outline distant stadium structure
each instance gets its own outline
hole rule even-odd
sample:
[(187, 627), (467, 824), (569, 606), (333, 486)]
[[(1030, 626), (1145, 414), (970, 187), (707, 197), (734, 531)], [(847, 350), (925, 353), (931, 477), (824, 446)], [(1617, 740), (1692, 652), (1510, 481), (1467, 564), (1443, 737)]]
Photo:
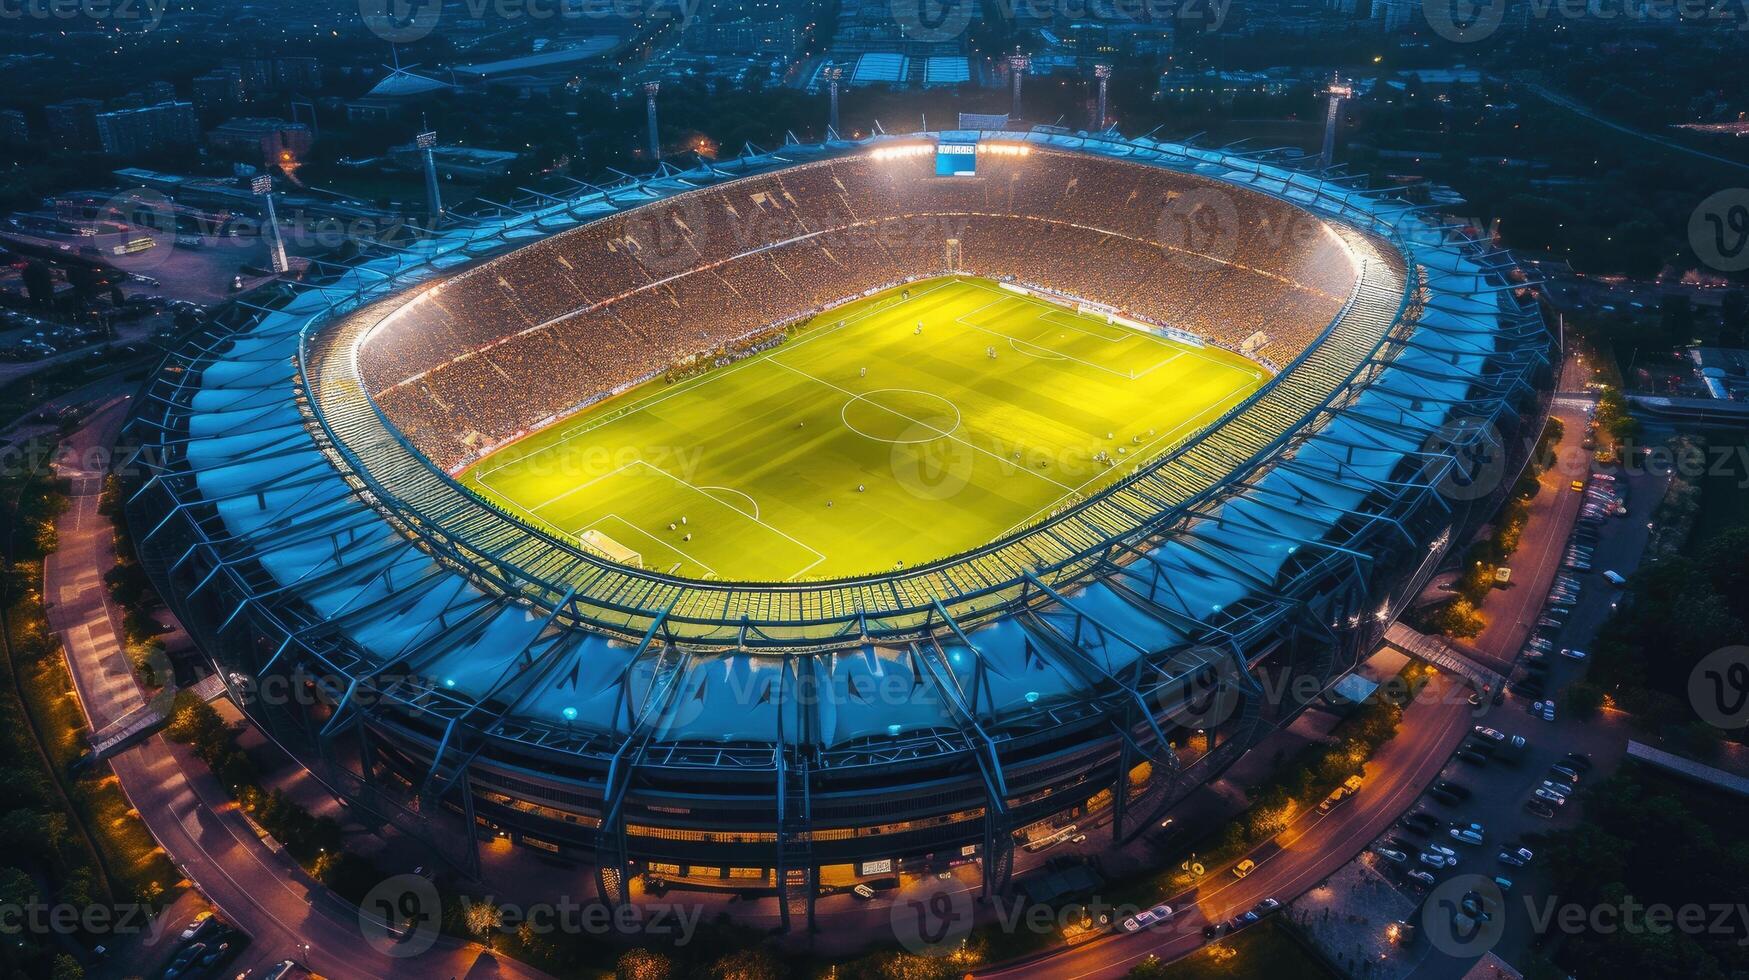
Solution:
[[(245, 709), (366, 811), (428, 838), (465, 872), (477, 868), (477, 840), (496, 836), (588, 869), (605, 901), (630, 901), (633, 878), (778, 895), (786, 926), (810, 921), (816, 901), (899, 874), (976, 861), (988, 893), (1006, 888), (1018, 861), (1094, 821), (1114, 840), (1134, 839), (1370, 651), (1452, 541), (1509, 488), (1489, 486), (1548, 382), (1549, 336), (1508, 260), (1400, 199), (1273, 158), (1168, 142), (1044, 130), (955, 132), (946, 143), (972, 152), (941, 167), (942, 133), (795, 145), (467, 216), (412, 249), (367, 258), (181, 343), (146, 386), (130, 424), (145, 464), (126, 506), (143, 565)], [(951, 369), (903, 352), (988, 323), (956, 308), (951, 322), (895, 305), (880, 340), (901, 352), (883, 362), (841, 345), (832, 364), (847, 403), (860, 397), (858, 366), (908, 365), (981, 397), (977, 371), (1007, 372), (1108, 343), (1161, 345), (1157, 362), (1198, 350), (1255, 379), (1215, 415), (1149, 452), (1119, 417), (1086, 439), (1107, 475), (1040, 514), (968, 547), (846, 577), (765, 581), (674, 572), (657, 547), (684, 551), (720, 525), (678, 510), (659, 527), (634, 519), (559, 533), (459, 476), (531, 440), (579, 437), (620, 399), (792, 353), (851, 303), (925, 301), (911, 291), (946, 278), (1028, 305), (1029, 340), (970, 339)], [(822, 516), (882, 493), (877, 472), (804, 493)], [(1085, 376), (1115, 392), (1141, 372), (1089, 355)], [(918, 442), (979, 424), (970, 408), (942, 409)], [(839, 435), (803, 418), (767, 427), (807, 445)], [(270, 677), (304, 697), (254, 699)], [(775, 526), (759, 503), (726, 505)], [(1060, 465), (1015, 451), (1024, 470)]]

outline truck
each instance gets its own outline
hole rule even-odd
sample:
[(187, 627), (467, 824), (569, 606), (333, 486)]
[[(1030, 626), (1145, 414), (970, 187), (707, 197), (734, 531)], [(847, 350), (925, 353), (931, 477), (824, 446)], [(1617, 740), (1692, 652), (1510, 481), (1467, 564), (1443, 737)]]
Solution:
[(1318, 809), (1320, 813), (1327, 813), (1342, 800), (1359, 792), (1363, 784), (1363, 778), (1359, 775), (1352, 775), (1343, 784), (1335, 789), (1319, 804)]

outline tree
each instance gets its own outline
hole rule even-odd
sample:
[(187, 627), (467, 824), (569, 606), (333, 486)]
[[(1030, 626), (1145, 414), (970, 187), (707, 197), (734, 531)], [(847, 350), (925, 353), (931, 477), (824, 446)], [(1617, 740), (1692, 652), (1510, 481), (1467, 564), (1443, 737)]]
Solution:
[(1589, 720), (1597, 715), (1604, 703), (1604, 694), (1603, 690), (1589, 683), (1579, 682), (1572, 685), (1566, 693), (1566, 708), (1581, 720)]
[(50, 976), (51, 980), (83, 980), (85, 973), (84, 969), (74, 957), (69, 954), (63, 953), (57, 955), (54, 960)]
[(495, 934), (502, 924), (503, 918), (501, 907), (492, 901), (467, 902), (464, 913), (464, 921), (467, 929), (475, 935), (483, 938), (488, 948), (492, 947)]
[(615, 980), (669, 980), (673, 975), (673, 963), (668, 957), (662, 954), (640, 948), (628, 951), (620, 956), (615, 965)]

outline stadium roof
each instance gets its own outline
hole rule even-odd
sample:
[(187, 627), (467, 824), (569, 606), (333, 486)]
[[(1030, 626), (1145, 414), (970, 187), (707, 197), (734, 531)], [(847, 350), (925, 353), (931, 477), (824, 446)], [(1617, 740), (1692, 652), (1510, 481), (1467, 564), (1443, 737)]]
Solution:
[[(1416, 276), (1376, 282), (1380, 309), (1360, 303), (1283, 376), (1332, 384), (1328, 400), (1264, 447), (1277, 457), (1225, 493), (1204, 498), (1174, 530), (976, 592), (942, 591), (884, 622), (866, 611), (818, 612), (819, 632), (738, 612), (714, 624), (686, 605), (707, 598), (732, 608), (737, 594), (622, 574), (609, 597), (576, 583), (562, 596), (535, 586), (536, 581), (582, 582), (588, 558), (554, 548), (522, 565), (458, 548), (435, 531), (457, 525), (401, 511), (400, 524), (421, 519), (432, 534), (411, 540), (381, 510), (402, 504), (370, 476), (368, 415), (315, 418), (348, 434), (316, 441), (309, 412), (346, 394), (309, 354), (317, 341), (373, 320), (372, 304), (486, 256), (679, 191), (880, 144), (793, 145), (464, 223), (407, 251), (377, 257), (298, 294), (235, 333), (187, 346), (146, 399), (164, 414), (143, 424), (168, 434), (185, 425), (144, 490), (170, 493), (178, 504), (142, 536), (149, 542), (173, 519), (192, 521), (198, 539), (173, 560), (178, 567), (197, 554), (212, 564), (199, 588), (221, 577), (240, 599), (227, 621), (247, 616), (280, 639), (274, 656), (314, 657), (358, 684), (392, 670), (403, 677), (393, 697), (461, 723), (482, 705), (517, 724), (496, 734), (563, 751), (596, 751), (593, 740), (647, 726), (650, 740), (692, 744), (775, 744), (806, 729), (825, 751), (863, 759), (870, 739), (925, 745), (972, 716), (1002, 721), (1095, 710), (1093, 694), (1128, 691), (1144, 663), (1178, 676), (1236, 655), (1245, 629), (1261, 628), (1299, 608), (1294, 590), (1325, 566), (1365, 560), (1343, 542), (1369, 533), (1406, 534), (1397, 507), (1443, 506), (1433, 485), (1467, 464), (1453, 448), (1485, 442), (1490, 415), (1450, 433), (1456, 413), (1501, 412), (1541, 357), (1535, 319), (1516, 309), (1486, 261), (1406, 205), (1259, 158), (1167, 143), (1037, 132), (1003, 137), (1194, 171), (1296, 202), (1335, 221), (1369, 227), (1412, 255)], [(803, 704), (791, 692), (806, 682), (838, 693)], [(1427, 455), (1438, 467), (1405, 479), (1403, 466)]]

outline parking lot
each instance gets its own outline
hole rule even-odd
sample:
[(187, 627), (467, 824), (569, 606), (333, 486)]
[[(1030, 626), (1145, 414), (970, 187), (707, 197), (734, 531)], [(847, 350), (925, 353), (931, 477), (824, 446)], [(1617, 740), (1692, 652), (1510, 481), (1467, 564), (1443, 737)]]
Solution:
[[(1454, 934), (1473, 934), (1483, 913), (1495, 924), (1479, 933), (1498, 937), (1491, 949), (1522, 968), (1528, 962), (1527, 951), (1538, 939), (1530, 913), (1549, 899), (1549, 878), (1538, 853), (1542, 835), (1577, 824), (1582, 805), (1576, 793), (1612, 773), (1624, 755), (1628, 733), (1624, 720), (1606, 710), (1584, 721), (1567, 712), (1561, 693), (1588, 669), (1590, 643), (1622, 595), (1612, 575), (1625, 579), (1637, 568), (1649, 535), (1648, 524), (1669, 479), (1662, 474), (1611, 471), (1565, 482), (1559, 491), (1582, 501), (1571, 533), (1558, 540), (1562, 566), (1539, 606), (1521, 650), (1499, 650), (1499, 659), (1513, 658), (1511, 682), (1501, 704), (1479, 704), (1475, 727), (1446, 763), (1434, 785), (1393, 828), (1374, 842), (1366, 861), (1421, 907), (1410, 922), (1418, 928), (1440, 916), (1455, 924)], [(1423, 941), (1413, 975), (1420, 977), (1462, 977), (1483, 949), (1453, 955), (1438, 943)], [(1495, 881), (1498, 892), (1466, 886)], [(1440, 888), (1460, 877), (1467, 885)]]

